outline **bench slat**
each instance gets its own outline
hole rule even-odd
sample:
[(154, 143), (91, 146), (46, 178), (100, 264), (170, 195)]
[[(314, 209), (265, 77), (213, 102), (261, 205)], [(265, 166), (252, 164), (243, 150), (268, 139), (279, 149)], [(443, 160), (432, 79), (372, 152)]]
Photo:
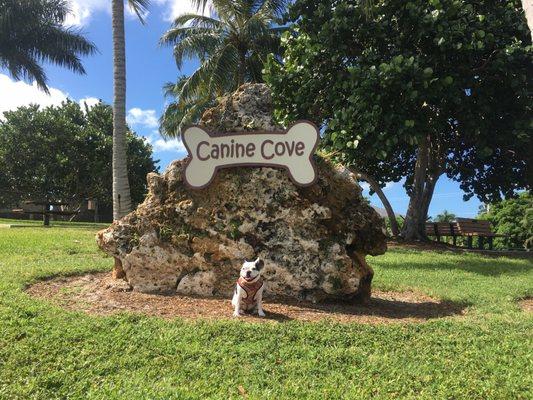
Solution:
[(457, 235), (458, 231), (456, 223), (450, 223), (440, 222), (438, 223), (426, 223), (426, 234), (429, 236), (448, 236)]
[(461, 218), (457, 218), (457, 222), (447, 223), (443, 222), (431, 223), (426, 223), (426, 234), (429, 236), (472, 236), (491, 237), (500, 236), (493, 231), (489, 221), (485, 220), (480, 220)]

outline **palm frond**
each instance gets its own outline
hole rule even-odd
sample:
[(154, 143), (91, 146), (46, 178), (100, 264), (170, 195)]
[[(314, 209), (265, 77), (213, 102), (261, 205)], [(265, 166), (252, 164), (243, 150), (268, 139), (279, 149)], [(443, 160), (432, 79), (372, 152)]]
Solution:
[(274, 19), (282, 17), (286, 9), (288, 4), (288, 0), (265, 0), (258, 2), (261, 3), (256, 12), (256, 14), (264, 15)]
[(191, 4), (199, 11), (201, 10), (203, 12), (207, 6), (209, 2), (209, 0), (190, 0)]
[(221, 49), (221, 50), (213, 61), (213, 67), (210, 72), (209, 83), (209, 92), (214, 93), (226, 93), (236, 89), (236, 82), (232, 79), (229, 78), (236, 73), (238, 67), (239, 59), (238, 49), (236, 49), (232, 44), (228, 44)]
[(171, 27), (184, 27), (188, 26), (209, 28), (216, 29), (221, 28), (222, 22), (215, 18), (199, 14), (190, 13), (186, 13), (176, 17), (172, 23)]
[(218, 59), (217, 55), (215, 55), (210, 58), (205, 60), (186, 80), (183, 84), (179, 93), (178, 97), (186, 102), (192, 101), (196, 98), (206, 96), (208, 97), (214, 94), (208, 89), (211, 87), (210, 80), (211, 73), (216, 66)]
[(184, 57), (190, 59), (196, 57), (200, 59), (204, 58), (218, 48), (221, 43), (220, 36), (213, 33), (207, 33), (209, 34), (196, 35), (192, 35), (181, 40), (174, 46), (173, 52), (177, 67), (181, 68)]
[(150, 0), (128, 0), (128, 4), (130, 7), (136, 14), (142, 24), (145, 24), (145, 20), (144, 18), (147, 12), (150, 5)]
[(14, 79), (35, 80), (40, 88), (46, 91), (46, 75), (40, 63), (49, 62), (83, 74), (85, 71), (79, 57), (93, 54), (96, 50), (94, 44), (84, 38), (79, 31), (63, 25), (69, 11), (68, 4), (65, 0), (1, 0), (0, 5), (0, 65), (7, 69)]
[(160, 39), (160, 45), (171, 45), (176, 43), (184, 39), (189, 37), (193, 37), (197, 35), (212, 34), (217, 34), (221, 33), (219, 29), (206, 28), (198, 27), (189, 27), (178, 27), (169, 29)]

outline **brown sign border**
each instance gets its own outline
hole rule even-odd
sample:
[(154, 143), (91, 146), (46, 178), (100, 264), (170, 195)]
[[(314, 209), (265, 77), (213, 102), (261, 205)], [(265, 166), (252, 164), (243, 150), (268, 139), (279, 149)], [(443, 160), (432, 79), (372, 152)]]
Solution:
[[(313, 157), (320, 140), (320, 133), (316, 124), (308, 120), (297, 120), (289, 125), (284, 131), (245, 131), (239, 132), (217, 133), (212, 132), (200, 125), (190, 125), (185, 127), (183, 132), (190, 128), (194, 128), (195, 127), (201, 129), (211, 137), (227, 137), (249, 135), (259, 134), (280, 135), (286, 135), (289, 130), (295, 125), (301, 123), (306, 123), (312, 126), (316, 133), (316, 141), (310, 153), (309, 158), (310, 163), (314, 171), (314, 177), (313, 181), (307, 184), (299, 184), (294, 178), (289, 168), (283, 164), (271, 163), (266, 162), (262, 163), (240, 163), (216, 166), (211, 179), (205, 184), (201, 186), (193, 186), (188, 181), (185, 173), (183, 173), (184, 181), (189, 188), (197, 190), (203, 189), (209, 186), (215, 178), (219, 170), (229, 168), (246, 166), (244, 167), (274, 167), (281, 168), (287, 171), (291, 180), (296, 186), (303, 187), (308, 187), (316, 183), (318, 176), (318, 172)], [(188, 153), (188, 159), (185, 166), (185, 170), (188, 168), (193, 158), (191, 150), (185, 140), (181, 139)]]

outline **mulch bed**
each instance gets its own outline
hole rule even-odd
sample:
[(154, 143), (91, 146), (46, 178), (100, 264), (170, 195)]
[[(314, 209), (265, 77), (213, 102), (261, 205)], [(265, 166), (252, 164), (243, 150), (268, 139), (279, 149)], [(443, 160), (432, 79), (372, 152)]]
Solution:
[[(127, 290), (127, 285), (111, 278), (110, 273), (98, 273), (69, 277), (61, 277), (39, 282), (27, 288), (29, 294), (38, 298), (44, 299), (70, 310), (75, 310), (97, 315), (109, 315), (121, 312), (127, 312), (169, 318), (179, 317), (189, 320), (209, 320), (232, 319), (232, 306), (229, 298), (204, 298), (175, 295), (168, 296), (145, 294)], [(371, 324), (406, 323), (421, 322), (437, 318), (464, 314), (464, 306), (455, 303), (439, 301), (423, 294), (412, 292), (389, 292), (374, 290), (370, 301), (367, 305), (357, 304), (335, 303), (317, 304), (293, 301), (282, 303), (264, 301), (266, 317), (262, 318), (247, 314), (240, 318), (246, 321), (261, 322), (276, 321), (280, 322), (293, 320), (306, 321), (318, 321), (325, 320)]]

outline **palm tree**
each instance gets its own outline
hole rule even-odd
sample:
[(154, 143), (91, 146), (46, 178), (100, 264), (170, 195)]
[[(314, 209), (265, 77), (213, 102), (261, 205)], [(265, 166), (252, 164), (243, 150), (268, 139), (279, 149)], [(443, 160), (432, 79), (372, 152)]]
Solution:
[(47, 78), (41, 63), (47, 62), (64, 67), (81, 74), (86, 73), (79, 57), (93, 54), (96, 50), (95, 46), (81, 35), (77, 30), (63, 25), (69, 11), (68, 3), (64, 0), (0, 0), (0, 67), (6, 69), (15, 80), (23, 79), (36, 82), (39, 88), (48, 93)]
[(451, 222), (455, 220), (456, 219), (456, 215), (447, 211), (448, 210), (444, 210), (441, 214), (438, 214), (435, 218), (435, 222)]
[[(112, 0), (113, 59), (113, 81), (114, 87), (113, 110), (113, 140), (112, 173), (113, 219), (118, 220), (130, 212), (131, 208), (131, 196), (128, 175), (127, 163), (126, 114), (126, 78), (125, 55), (124, 10), (124, 0)], [(129, 6), (135, 11), (140, 21), (144, 24), (144, 15), (149, 5), (149, 0), (128, 0)], [(114, 262), (113, 277), (118, 279), (126, 276), (120, 259), (115, 257)]]
[[(114, 87), (113, 110), (113, 154), (112, 158), (113, 180), (113, 219), (118, 220), (131, 211), (131, 198), (127, 167), (126, 116), (126, 78), (125, 55), (124, 12), (124, 0), (112, 0), (112, 20), (113, 42), (113, 63), (114, 67), (113, 76)], [(149, 0), (128, 0), (128, 4), (135, 12), (143, 24), (144, 22), (143, 15), (146, 11), (149, 5)]]
[[(171, 27), (161, 38), (161, 44), (172, 45), (177, 66), (180, 69), (185, 59), (199, 58), (200, 66), (187, 78), (182, 77), (174, 84), (170, 83), (165, 86), (166, 95), (175, 99), (165, 110), (161, 120), (161, 133), (168, 137), (178, 136), (183, 125), (194, 121), (206, 107), (210, 105), (216, 97), (233, 91), (245, 82), (261, 82), (263, 65), (268, 55), (279, 51), (279, 33), (286, 28), (276, 25), (286, 8), (287, 0), (213, 0), (211, 4), (212, 16), (191, 13), (182, 15), (176, 18)], [(199, 9), (205, 7), (205, 1), (195, 1)]]
[[(167, 82), (163, 87), (165, 97), (175, 99), (171, 103), (167, 105), (163, 114), (160, 119), (160, 130), (163, 134), (166, 132), (180, 132), (182, 127), (192, 124), (199, 120), (206, 108), (215, 106), (215, 98), (211, 97), (207, 94), (207, 90), (198, 90), (198, 94), (190, 99), (186, 102), (176, 100), (182, 87), (188, 80), (188, 76), (181, 76), (176, 83)], [(173, 135), (164, 135), (167, 136), (175, 136)]]

